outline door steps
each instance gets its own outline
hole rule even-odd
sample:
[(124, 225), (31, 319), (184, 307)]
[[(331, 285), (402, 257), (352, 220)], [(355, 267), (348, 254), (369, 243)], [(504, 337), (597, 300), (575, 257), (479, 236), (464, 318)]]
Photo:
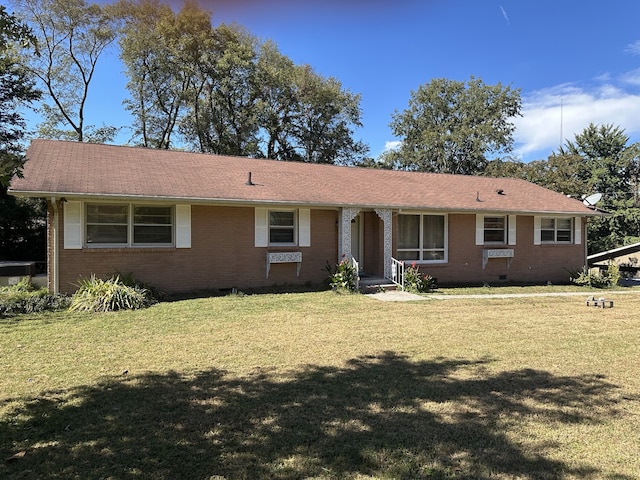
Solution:
[(383, 277), (379, 277), (364, 275), (361, 274), (359, 284), (359, 288), (362, 293), (376, 293), (382, 291), (393, 291), (397, 290), (397, 285), (392, 282), (388, 279)]

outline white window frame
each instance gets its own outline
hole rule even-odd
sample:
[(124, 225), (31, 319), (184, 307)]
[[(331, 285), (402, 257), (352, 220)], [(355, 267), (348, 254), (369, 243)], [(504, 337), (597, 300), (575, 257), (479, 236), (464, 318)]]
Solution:
[[(290, 208), (268, 207), (255, 207), (254, 212), (254, 247), (284, 246), (293, 247), (311, 247), (311, 210), (308, 208)], [(294, 224), (293, 242), (270, 242), (270, 213), (273, 212), (293, 212)]]
[[(419, 216), (419, 231), (418, 248), (396, 248), (397, 252), (415, 252), (417, 249), (419, 259), (415, 260), (403, 260), (406, 262), (415, 262), (417, 264), (443, 264), (448, 263), (448, 215), (446, 214), (430, 212), (406, 212), (398, 213), (398, 216)], [(423, 248), (424, 236), (424, 216), (438, 216), (444, 218), (443, 226), (444, 232), (444, 249), (427, 249)], [(443, 259), (433, 260), (424, 260), (424, 252), (440, 251), (443, 250)], [(399, 230), (397, 235), (400, 235)]]
[[(297, 226), (298, 222), (297, 217), (298, 217), (296, 209), (269, 209), (267, 215), (268, 239), (268, 244), (271, 246), (297, 246), (298, 230)], [(287, 226), (271, 224), (271, 213), (291, 213), (293, 222), (291, 226), (287, 225)], [(271, 231), (274, 229), (291, 231), (292, 242), (271, 242)]]
[[(544, 216), (546, 217), (540, 217), (540, 232), (541, 244), (574, 244), (574, 233), (575, 229), (573, 217)], [(568, 229), (558, 229), (558, 220), (568, 220), (570, 223)], [(558, 231), (568, 231), (569, 235), (569, 240), (558, 240)], [(546, 220), (553, 220), (553, 229), (543, 228), (542, 224)], [(553, 240), (543, 240), (543, 232), (549, 232), (553, 232)]]
[[(84, 239), (84, 245), (88, 248), (113, 248), (134, 247), (139, 248), (166, 247), (172, 247), (176, 246), (176, 231), (177, 227), (176, 214), (176, 206), (168, 204), (127, 203), (103, 202), (86, 202), (82, 214), (82, 231)], [(127, 208), (127, 241), (119, 243), (110, 243), (88, 242), (87, 227), (92, 224), (87, 220), (88, 211), (87, 207), (92, 205), (103, 206), (118, 206)], [(134, 230), (136, 226), (134, 223), (134, 213), (136, 207), (158, 207), (169, 208), (171, 217), (170, 225), (171, 231), (171, 237), (170, 242), (156, 243), (134, 243)]]
[[(506, 215), (483, 215), (483, 243), (490, 245), (503, 245), (507, 244), (508, 239), (509, 225), (509, 217)], [(502, 229), (488, 229), (486, 224), (488, 218), (502, 219), (504, 224)], [(502, 231), (502, 240), (497, 241), (495, 240), (487, 240), (486, 237), (487, 231), (495, 232)]]

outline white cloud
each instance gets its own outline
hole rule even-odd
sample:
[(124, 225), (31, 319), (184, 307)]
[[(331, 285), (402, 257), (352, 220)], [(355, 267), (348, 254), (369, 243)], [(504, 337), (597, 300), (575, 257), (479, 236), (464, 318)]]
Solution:
[(625, 49), (625, 52), (635, 55), (640, 55), (640, 40), (638, 40), (633, 43), (629, 44)]
[(395, 150), (399, 148), (401, 144), (401, 141), (386, 141), (385, 144), (384, 151), (386, 151)]
[(502, 5), (500, 5), (500, 9), (504, 18), (508, 25), (509, 23), (510, 25), (510, 21), (508, 16), (505, 10)]
[[(542, 90), (523, 96), (523, 117), (516, 119), (515, 141), (516, 145), (516, 155), (526, 161), (545, 158), (568, 140), (573, 140), (576, 134), (580, 134), (589, 123), (600, 124), (612, 124), (623, 129), (630, 138), (630, 143), (636, 141), (640, 133), (640, 94), (610, 83), (598, 83), (593, 87), (581, 87), (571, 84), (564, 84)], [(640, 69), (619, 77), (620, 83), (632, 87), (640, 84)], [(600, 78), (610, 80), (607, 75)]]

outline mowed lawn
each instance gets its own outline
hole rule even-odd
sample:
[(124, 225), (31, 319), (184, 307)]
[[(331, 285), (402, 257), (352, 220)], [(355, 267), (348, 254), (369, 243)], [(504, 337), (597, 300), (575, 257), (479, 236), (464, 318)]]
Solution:
[(640, 292), (622, 295), (606, 294), (616, 302), (612, 309), (587, 308), (584, 296), (523, 299), (455, 299), (412, 302), (380, 302), (361, 295), (339, 295), (331, 292), (218, 297), (160, 304), (144, 311), (92, 315), (63, 313), (0, 319), (0, 478), (5, 479), (439, 479), (640, 479)]

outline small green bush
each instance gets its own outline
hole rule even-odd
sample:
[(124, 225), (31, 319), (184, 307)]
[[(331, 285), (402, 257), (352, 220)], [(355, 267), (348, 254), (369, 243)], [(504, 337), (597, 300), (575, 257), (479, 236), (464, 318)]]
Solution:
[(70, 310), (75, 311), (100, 312), (105, 312), (123, 310), (132, 310), (144, 308), (156, 303), (147, 290), (138, 286), (130, 286), (122, 282), (119, 275), (114, 276), (106, 280), (100, 279), (93, 275), (89, 278), (84, 278), (80, 280), (76, 293), (72, 296)]
[(610, 262), (607, 268), (606, 272), (594, 271), (586, 268), (572, 275), (570, 279), (572, 283), (582, 286), (587, 286), (595, 288), (607, 288), (618, 285), (621, 277), (619, 267), (615, 262)]
[(45, 288), (38, 288), (31, 284), (27, 277), (15, 285), (4, 287), (0, 287), (0, 318), (23, 314), (37, 313), (65, 309), (69, 306), (70, 300), (68, 296), (57, 294), (52, 294)]
[(417, 293), (422, 293), (429, 292), (435, 289), (436, 283), (434, 278), (427, 274), (422, 274), (419, 270), (415, 262), (413, 262), (410, 267), (406, 268), (404, 272), (404, 286), (406, 291)]

